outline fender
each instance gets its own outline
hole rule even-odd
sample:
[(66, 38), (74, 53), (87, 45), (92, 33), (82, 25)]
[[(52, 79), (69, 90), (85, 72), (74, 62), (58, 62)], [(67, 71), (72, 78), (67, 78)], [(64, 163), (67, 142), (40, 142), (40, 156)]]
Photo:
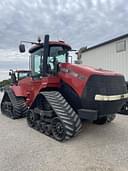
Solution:
[(12, 91), (14, 92), (15, 96), (21, 96), (19, 97), (24, 96), (25, 96), (24, 93), (23, 89), (22, 88), (22, 87), (16, 85), (12, 85), (14, 86), (11, 86)]

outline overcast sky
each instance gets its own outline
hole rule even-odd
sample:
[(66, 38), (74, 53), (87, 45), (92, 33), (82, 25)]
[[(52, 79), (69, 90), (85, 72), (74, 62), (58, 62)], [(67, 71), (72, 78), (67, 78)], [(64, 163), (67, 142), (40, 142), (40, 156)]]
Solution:
[[(4, 0), (0, 2), (0, 41), (1, 39), (0, 48), (0, 70), (4, 73), (3, 76), (9, 68), (26, 68), (28, 63), (28, 59), (27, 54), (23, 55), (19, 54), (18, 49), (18, 45), (21, 40), (26, 40), (35, 41), (39, 35), (43, 38), (44, 34), (48, 33), (51, 35), (51, 39), (60, 40), (64, 40), (68, 43), (74, 48), (79, 48), (83, 46), (90, 46), (126, 33), (128, 33), (128, 4), (126, 0)], [(4, 79), (1, 76), (0, 79)]]

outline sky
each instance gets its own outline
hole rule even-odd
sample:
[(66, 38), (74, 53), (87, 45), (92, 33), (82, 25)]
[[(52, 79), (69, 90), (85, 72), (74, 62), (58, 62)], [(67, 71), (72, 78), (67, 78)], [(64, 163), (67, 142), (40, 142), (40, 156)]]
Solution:
[(128, 33), (128, 4), (126, 0), (4, 0), (0, 2), (0, 41), (1, 39), (0, 48), (0, 80), (8, 78), (8, 70), (11, 68), (15, 69), (20, 68), (28, 68), (28, 53), (22, 54), (18, 53), (18, 46), (21, 40), (36, 41), (39, 35), (42, 39), (45, 34), (50, 34), (50, 40), (63, 40), (72, 46), (72, 48), (77, 49), (84, 46), (92, 46), (101, 42), (105, 41), (123, 34)]

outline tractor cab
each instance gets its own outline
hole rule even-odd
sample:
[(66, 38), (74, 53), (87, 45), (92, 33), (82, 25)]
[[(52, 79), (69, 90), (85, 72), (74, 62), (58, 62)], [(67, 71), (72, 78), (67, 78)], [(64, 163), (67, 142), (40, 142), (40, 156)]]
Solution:
[[(33, 43), (34, 45), (29, 49), (30, 57), (30, 68), (32, 75), (32, 77), (37, 77), (37, 78), (41, 76), (46, 76), (44, 77), (51, 75), (56, 75), (59, 70), (59, 65), (60, 63), (64, 63), (68, 62), (68, 51), (71, 50), (71, 47), (63, 42), (64, 41), (57, 41), (59, 42), (53, 41), (49, 41), (49, 35), (46, 35), (44, 41), (44, 43)], [(21, 44), (20, 47), (20, 52), (24, 52), (25, 50), (25, 48), (23, 44)]]
[(19, 80), (23, 79), (27, 77), (30, 77), (31, 75), (31, 71), (29, 70), (19, 70), (13, 71), (15, 70), (10, 69), (9, 74), (10, 77), (11, 75), (11, 83), (13, 84), (17, 84)]

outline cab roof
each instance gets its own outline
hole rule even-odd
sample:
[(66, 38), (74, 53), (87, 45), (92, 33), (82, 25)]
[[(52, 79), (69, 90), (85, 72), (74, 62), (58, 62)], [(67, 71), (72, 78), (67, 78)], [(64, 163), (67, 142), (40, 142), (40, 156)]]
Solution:
[[(52, 46), (62, 46), (68, 49), (69, 50), (71, 50), (71, 45), (70, 47), (67, 43), (66, 45), (64, 41), (49, 41), (49, 45)], [(43, 47), (44, 43), (41, 43), (39, 44), (34, 45), (29, 49), (29, 53), (32, 53), (37, 50)]]

